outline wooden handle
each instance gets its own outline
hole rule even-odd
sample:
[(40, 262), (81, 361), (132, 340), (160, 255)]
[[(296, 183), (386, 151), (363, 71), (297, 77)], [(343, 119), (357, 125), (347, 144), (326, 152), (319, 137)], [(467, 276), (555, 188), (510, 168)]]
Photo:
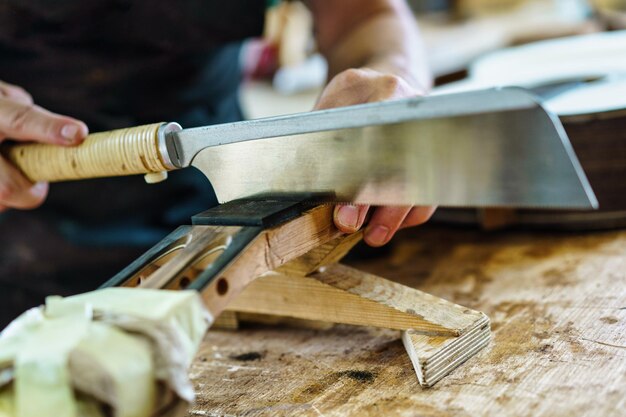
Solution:
[(67, 147), (45, 144), (30, 144), (10, 145), (4, 153), (12, 163), (18, 167), (31, 181), (48, 181), (53, 182), (91, 178), (140, 174), (162, 173), (174, 168), (165, 162), (159, 150), (159, 131), (164, 123), (153, 124), (90, 134), (82, 144), (74, 147)]

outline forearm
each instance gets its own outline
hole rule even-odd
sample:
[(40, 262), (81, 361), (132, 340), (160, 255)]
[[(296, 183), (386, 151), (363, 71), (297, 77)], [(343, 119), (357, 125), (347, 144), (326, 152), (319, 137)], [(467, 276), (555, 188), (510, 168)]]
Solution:
[[(415, 20), (404, 0), (309, 0), (307, 3), (313, 12), (316, 28), (316, 37), (320, 51), (325, 55), (329, 63), (329, 82), (322, 92), (314, 109), (324, 109), (412, 97), (427, 93), (431, 86), (431, 80), (425, 61), (420, 37)], [(426, 222), (434, 211), (434, 207), (377, 207), (373, 211), (364, 233), (364, 241), (373, 246), (385, 245), (400, 228), (414, 226)], [(355, 232), (364, 224), (369, 206), (344, 206), (335, 207), (334, 218), (336, 226), (345, 233)]]
[[(329, 63), (329, 79), (346, 69), (366, 67), (383, 73), (397, 75), (405, 80), (418, 91), (427, 92), (433, 84), (426, 64), (421, 37), (413, 15), (403, 0), (372, 1), (369, 11), (365, 11), (343, 23), (335, 16), (329, 17), (338, 3), (342, 3), (350, 0), (314, 0), (310, 3), (316, 19), (318, 47)], [(346, 9), (358, 10), (360, 5), (354, 4), (354, 8)], [(369, 4), (360, 0), (361, 6)], [(336, 13), (343, 13), (342, 9)]]

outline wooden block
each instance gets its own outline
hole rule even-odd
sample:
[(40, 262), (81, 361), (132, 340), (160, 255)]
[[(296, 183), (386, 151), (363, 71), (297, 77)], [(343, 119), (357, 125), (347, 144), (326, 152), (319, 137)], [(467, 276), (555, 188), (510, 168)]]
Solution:
[(344, 235), (318, 246), (301, 256), (281, 266), (276, 271), (282, 274), (292, 276), (306, 276), (315, 272), (325, 266), (337, 263), (362, 239), (362, 232), (358, 232), (350, 235)]
[[(263, 231), (247, 245), (233, 261), (229, 263), (209, 285), (202, 290), (202, 296), (209, 311), (215, 316), (223, 311), (236, 296), (258, 277), (342, 236), (343, 234), (337, 230), (332, 221), (332, 214), (333, 206), (327, 205), (322, 205), (307, 211), (299, 217), (279, 226)], [(340, 241), (336, 245), (329, 247), (328, 251), (332, 250)]]
[(284, 275), (278, 271), (269, 273), (253, 282), (227, 307), (231, 310), (249, 313), (272, 314), (304, 319), (404, 330), (418, 330), (423, 334), (453, 336), (461, 335), (473, 326), (483, 315), (479, 312), (466, 308), (431, 295), (340, 264), (331, 264), (307, 277), (295, 275)]

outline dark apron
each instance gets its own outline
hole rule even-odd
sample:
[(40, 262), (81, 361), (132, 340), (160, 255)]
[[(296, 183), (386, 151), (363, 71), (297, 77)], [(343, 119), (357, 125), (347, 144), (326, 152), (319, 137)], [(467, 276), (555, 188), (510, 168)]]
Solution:
[[(93, 132), (162, 121), (176, 121), (187, 127), (241, 120), (237, 94), (241, 79), (239, 62), (242, 40), (261, 34), (265, 8), (264, 0), (181, 0), (177, 1), (151, 0), (0, 0), (0, 80), (21, 86), (32, 94), (36, 103), (50, 110), (84, 120)], [(26, 308), (40, 304), (47, 294), (65, 295), (95, 288), (176, 227), (189, 221), (190, 216), (217, 203), (208, 181), (193, 168), (172, 173), (166, 182), (148, 186), (140, 176), (52, 184), (48, 200), (40, 209), (27, 212), (10, 211), (0, 216), (0, 327)]]

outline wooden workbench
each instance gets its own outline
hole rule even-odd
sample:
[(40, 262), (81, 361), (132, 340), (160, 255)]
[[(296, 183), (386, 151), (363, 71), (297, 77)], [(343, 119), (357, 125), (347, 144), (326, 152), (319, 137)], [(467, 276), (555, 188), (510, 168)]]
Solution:
[(354, 266), (484, 312), (491, 317), (494, 342), (431, 389), (421, 389), (397, 332), (343, 325), (325, 329), (310, 329), (253, 325), (236, 331), (210, 331), (191, 370), (198, 395), (196, 406), (190, 410), (190, 416), (269, 416), (284, 415), (313, 416), (462, 416), (479, 415), (502, 416), (626, 416), (626, 231), (579, 234), (512, 232), (485, 232), (429, 226), (403, 232), (385, 256), (351, 261)]

